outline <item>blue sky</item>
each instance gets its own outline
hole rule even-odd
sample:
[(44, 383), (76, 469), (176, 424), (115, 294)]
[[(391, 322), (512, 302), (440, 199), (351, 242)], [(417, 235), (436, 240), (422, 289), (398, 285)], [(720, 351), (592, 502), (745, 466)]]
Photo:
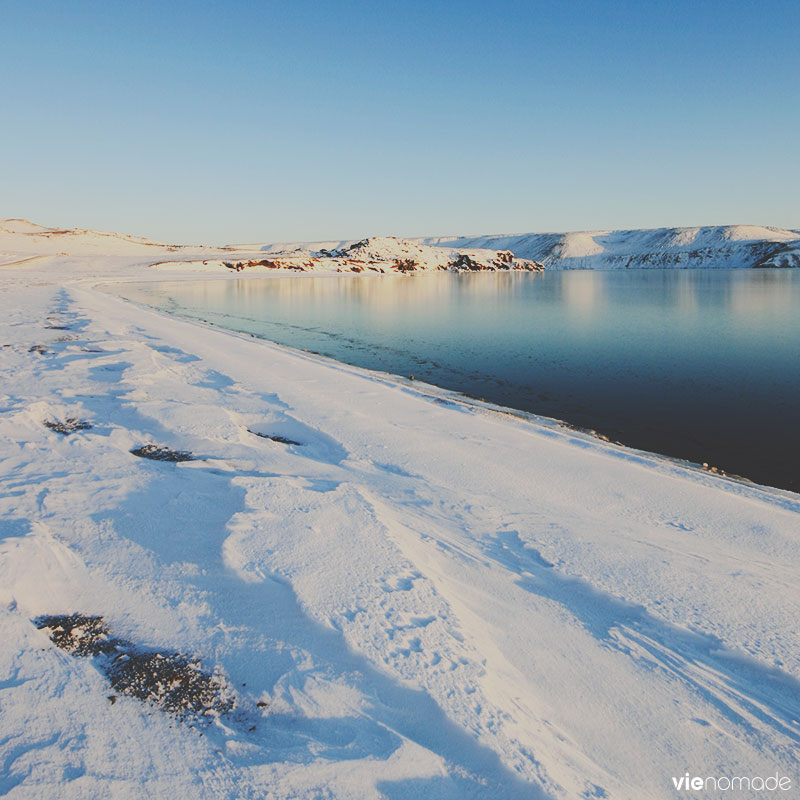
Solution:
[(0, 31), (0, 154), (0, 216), (22, 216), (47, 224), (117, 230), (175, 241), (211, 243), (359, 237), (369, 235), (432, 235), (735, 223), (800, 227), (800, 47), (800, 3), (794, 2), (435, 2), (148, 2), (61, 2), (3, 3)]

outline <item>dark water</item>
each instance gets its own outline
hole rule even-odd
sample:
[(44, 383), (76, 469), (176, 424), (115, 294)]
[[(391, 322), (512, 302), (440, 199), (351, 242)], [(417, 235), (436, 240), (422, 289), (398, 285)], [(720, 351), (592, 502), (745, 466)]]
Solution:
[(562, 419), (600, 432), (632, 446), (708, 464), (768, 484), (800, 491), (800, 270), (649, 270), (643, 271), (500, 274), (242, 279), (126, 285), (119, 292), (130, 299), (359, 365), (409, 376), (508, 406)]

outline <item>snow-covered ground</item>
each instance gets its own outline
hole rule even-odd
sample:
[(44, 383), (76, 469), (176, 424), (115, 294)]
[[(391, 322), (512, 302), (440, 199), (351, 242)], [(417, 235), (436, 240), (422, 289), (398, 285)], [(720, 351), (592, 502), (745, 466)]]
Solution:
[[(102, 290), (102, 281), (163, 279), (146, 264), (176, 257), (173, 249), (120, 236), (8, 233), (0, 235), (0, 594), (0, 792), (10, 798), (469, 798), (672, 798), (674, 776), (786, 776), (798, 791), (800, 733), (800, 496), (734, 481), (575, 433), (550, 421), (513, 415), (434, 390), (131, 305)], [(73, 657), (32, 623), (40, 614), (100, 614), (114, 635), (138, 646), (200, 657), (203, 669), (223, 676), (236, 700), (234, 712), (204, 721), (182, 719), (112, 689), (96, 659)], [(195, 460), (166, 464), (136, 457), (129, 451), (150, 443), (194, 453)], [(93, 426), (64, 436), (44, 425), (73, 418)], [(187, 260), (219, 258), (219, 250), (176, 251)], [(720, 796), (761, 796), (737, 790)]]

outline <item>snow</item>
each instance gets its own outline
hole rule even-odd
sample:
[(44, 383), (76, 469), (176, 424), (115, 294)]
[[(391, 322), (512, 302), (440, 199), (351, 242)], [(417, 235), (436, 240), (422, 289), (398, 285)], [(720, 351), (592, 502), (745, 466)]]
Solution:
[[(800, 267), (800, 231), (750, 225), (729, 225), (635, 230), (508, 234), (471, 236), (439, 236), (415, 238), (408, 241), (421, 245), (446, 248), (450, 250), (495, 251), (511, 250), (517, 257), (542, 263), (549, 269), (693, 268)], [(307, 256), (324, 249), (329, 251), (342, 250), (357, 242), (336, 240), (323, 242), (303, 242), (239, 245), (235, 247), (271, 254), (294, 254)]]
[[(0, 333), (0, 793), (10, 798), (158, 797), (185, 798), (669, 798), (675, 775), (787, 775), (796, 787), (800, 733), (800, 654), (796, 631), (800, 578), (800, 496), (713, 475), (699, 468), (609, 444), (546, 419), (514, 414), (419, 384), (359, 369), (125, 303), (100, 284), (164, 277), (146, 265), (175, 257), (171, 247), (85, 233), (55, 237), (26, 230), (2, 234), (0, 250), (20, 257), (2, 269)], [(235, 687), (236, 713), (193, 725), (128, 696), (109, 702), (110, 685), (93, 661), (60, 651), (32, 621), (41, 614), (101, 614), (113, 634), (138, 645), (195, 656)], [(174, 464), (137, 459), (129, 451), (150, 443), (193, 452), (195, 460)], [(64, 436), (43, 424), (73, 418), (93, 426)], [(194, 248), (186, 260), (223, 258), (219, 251)], [(209, 279), (249, 278), (227, 271)]]
[[(152, 254), (154, 262), (158, 253), (165, 255), (177, 253), (185, 258), (200, 255), (206, 256), (228, 252), (231, 248), (177, 245), (160, 243), (144, 238), (117, 233), (80, 229), (66, 229), (43, 226), (23, 219), (0, 219), (0, 254), (11, 262), (11, 256), (33, 255), (41, 257), (53, 255), (66, 256), (100, 255), (113, 258), (139, 256), (147, 260)], [(242, 247), (245, 253), (254, 252)]]
[(543, 263), (547, 269), (688, 268), (740, 268), (756, 266), (800, 266), (800, 234), (796, 231), (748, 225), (670, 228), (639, 230), (605, 231), (452, 237), (428, 237), (417, 241), (433, 246), (511, 249), (518, 257), (532, 259)]
[(193, 261), (167, 261), (156, 263), (153, 268), (160, 271), (180, 271), (200, 269), (212, 272), (237, 271), (261, 272), (279, 269), (300, 271), (397, 273), (439, 270), (461, 271), (468, 270), (540, 270), (544, 267), (537, 262), (516, 258), (510, 252), (485, 249), (459, 249), (427, 246), (409, 240), (392, 237), (374, 237), (346, 244), (332, 250), (322, 248), (296, 247), (286, 250), (270, 250), (268, 258), (261, 255), (254, 257), (218, 259), (205, 259)]

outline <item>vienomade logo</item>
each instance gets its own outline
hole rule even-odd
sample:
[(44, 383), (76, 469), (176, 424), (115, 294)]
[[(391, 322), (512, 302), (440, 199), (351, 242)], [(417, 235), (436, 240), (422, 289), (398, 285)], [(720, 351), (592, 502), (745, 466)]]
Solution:
[(677, 777), (673, 776), (672, 781), (676, 790), (697, 792), (702, 791), (735, 791), (744, 790), (752, 792), (781, 791), (789, 791), (792, 787), (792, 782), (790, 778), (776, 774), (765, 778), (760, 776), (709, 776), (704, 778), (699, 776), (691, 776), (687, 771), (683, 776)]

